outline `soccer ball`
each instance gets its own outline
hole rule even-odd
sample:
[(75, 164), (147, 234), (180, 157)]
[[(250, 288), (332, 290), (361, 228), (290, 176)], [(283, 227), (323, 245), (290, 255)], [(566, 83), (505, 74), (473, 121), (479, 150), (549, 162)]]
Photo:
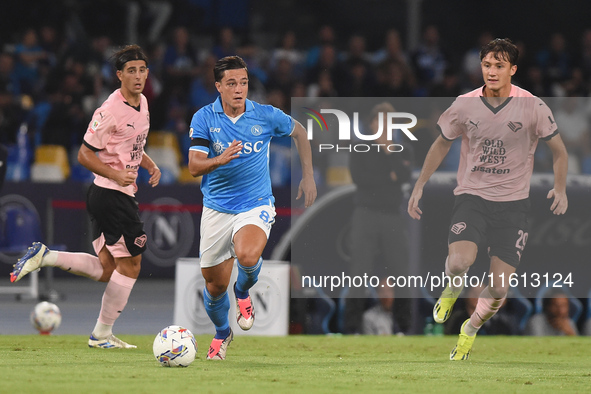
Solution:
[(197, 351), (197, 345), (194, 336), (188, 329), (175, 325), (171, 325), (160, 331), (156, 337), (153, 344), (153, 353), (156, 359), (160, 362), (162, 366), (171, 367), (187, 367), (194, 361)]
[(36, 305), (30, 315), (30, 320), (34, 328), (38, 330), (43, 335), (48, 335), (60, 325), (62, 318), (60, 310), (56, 304), (44, 301)]

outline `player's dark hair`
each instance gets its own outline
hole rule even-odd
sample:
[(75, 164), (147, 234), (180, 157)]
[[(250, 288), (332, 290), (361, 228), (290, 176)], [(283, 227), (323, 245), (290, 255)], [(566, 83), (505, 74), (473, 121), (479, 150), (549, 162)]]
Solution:
[(241, 57), (237, 56), (227, 56), (217, 61), (213, 69), (215, 81), (220, 83), (222, 79), (226, 70), (241, 69), (245, 69), (248, 74), (248, 69), (246, 63)]
[(519, 51), (517, 47), (510, 39), (506, 38), (503, 39), (497, 38), (488, 43), (481, 49), (480, 56), (481, 61), (488, 54), (493, 52), (495, 59), (500, 60), (506, 60), (512, 65), (516, 65), (519, 55)]
[(136, 60), (143, 60), (146, 64), (146, 68), (148, 65), (148, 59), (140, 46), (133, 44), (135, 45), (128, 45), (123, 48), (112, 55), (111, 57), (115, 66), (116, 70), (123, 70), (125, 63)]

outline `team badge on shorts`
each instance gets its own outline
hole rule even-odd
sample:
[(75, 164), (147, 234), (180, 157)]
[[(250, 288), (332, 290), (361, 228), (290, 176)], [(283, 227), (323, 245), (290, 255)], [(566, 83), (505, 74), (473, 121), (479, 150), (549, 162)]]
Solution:
[(451, 230), (454, 234), (459, 235), (467, 226), (465, 222), (459, 222), (452, 225)]
[(143, 235), (138, 237), (134, 240), (134, 244), (139, 247), (141, 248), (146, 244), (147, 240), (147, 235), (145, 234)]

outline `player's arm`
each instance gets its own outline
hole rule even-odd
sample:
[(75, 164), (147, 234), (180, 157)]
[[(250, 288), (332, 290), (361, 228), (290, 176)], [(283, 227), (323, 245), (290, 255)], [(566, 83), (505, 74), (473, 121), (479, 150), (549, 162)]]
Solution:
[(565, 146), (559, 134), (556, 134), (546, 142), (552, 153), (553, 158), (554, 188), (550, 190), (547, 196), (548, 199), (553, 198), (553, 202), (550, 208), (555, 215), (560, 215), (565, 213), (568, 207), (568, 201), (566, 193), (566, 183), (568, 164), (568, 154)]
[(207, 174), (239, 157), (238, 153), (242, 150), (243, 146), (241, 142), (234, 140), (221, 154), (213, 158), (209, 158), (207, 153), (197, 150), (189, 150), (189, 160), (188, 167), (190, 174), (194, 177), (196, 177)]
[(124, 187), (128, 186), (134, 183), (137, 177), (137, 170), (133, 169), (129, 169), (117, 170), (104, 163), (97, 157), (96, 152), (84, 143), (80, 147), (78, 154), (78, 161), (87, 169), (94, 173), (114, 181), (121, 186)]
[(157, 186), (161, 177), (161, 172), (155, 162), (150, 158), (146, 152), (144, 152), (141, 159), (140, 166), (148, 171), (150, 178), (148, 183), (153, 187)]
[(296, 199), (301, 198), (303, 192), (305, 198), (304, 203), (305, 207), (311, 206), (314, 202), (317, 196), (317, 191), (313, 173), (312, 154), (310, 143), (307, 137), (307, 133), (303, 126), (299, 122), (294, 119), (295, 124), (294, 129), (291, 135), (293, 139), (299, 155), (302, 169), (302, 179), (299, 185)]
[(453, 141), (448, 140), (439, 135), (437, 139), (432, 144), (425, 159), (422, 169), (411, 194), (408, 205), (408, 214), (414, 219), (420, 220), (420, 216), (422, 213), (418, 205), (423, 193), (423, 187), (437, 169), (449, 151), (450, 148)]

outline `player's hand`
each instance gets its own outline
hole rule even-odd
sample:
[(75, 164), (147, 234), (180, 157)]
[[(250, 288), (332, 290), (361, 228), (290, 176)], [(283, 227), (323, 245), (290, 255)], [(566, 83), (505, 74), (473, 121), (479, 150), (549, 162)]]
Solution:
[(136, 179), (137, 179), (138, 173), (137, 169), (131, 169), (127, 168), (116, 172), (116, 174), (114, 178), (113, 179), (117, 184), (123, 187), (125, 187), (135, 183)]
[(557, 192), (554, 188), (548, 192), (547, 199), (554, 198), (550, 209), (555, 215), (560, 215), (564, 214), (567, 210), (568, 206), (568, 201), (567, 197), (566, 192)]
[(303, 193), (305, 197), (304, 204), (306, 208), (313, 204), (317, 196), (317, 191), (315, 182), (313, 176), (309, 176), (302, 179), (299, 185), (296, 200), (300, 199)]
[(224, 150), (216, 159), (218, 165), (224, 165), (235, 159), (239, 157), (239, 153), (243, 147), (242, 142), (240, 141), (233, 140), (229, 147)]
[(149, 175), (150, 173), (150, 178), (148, 183), (153, 187), (157, 186), (159, 183), (161, 177), (161, 173), (160, 169), (156, 166), (149, 170), (148, 171)]
[(566, 335), (576, 335), (576, 333), (573, 329), (570, 323), (570, 319), (560, 317), (550, 318), (549, 321), (550, 325), (554, 328), (562, 332)]
[(411, 218), (418, 220), (421, 218), (422, 212), (418, 205), (423, 193), (423, 188), (415, 186), (409, 199), (408, 206), (408, 212)]

